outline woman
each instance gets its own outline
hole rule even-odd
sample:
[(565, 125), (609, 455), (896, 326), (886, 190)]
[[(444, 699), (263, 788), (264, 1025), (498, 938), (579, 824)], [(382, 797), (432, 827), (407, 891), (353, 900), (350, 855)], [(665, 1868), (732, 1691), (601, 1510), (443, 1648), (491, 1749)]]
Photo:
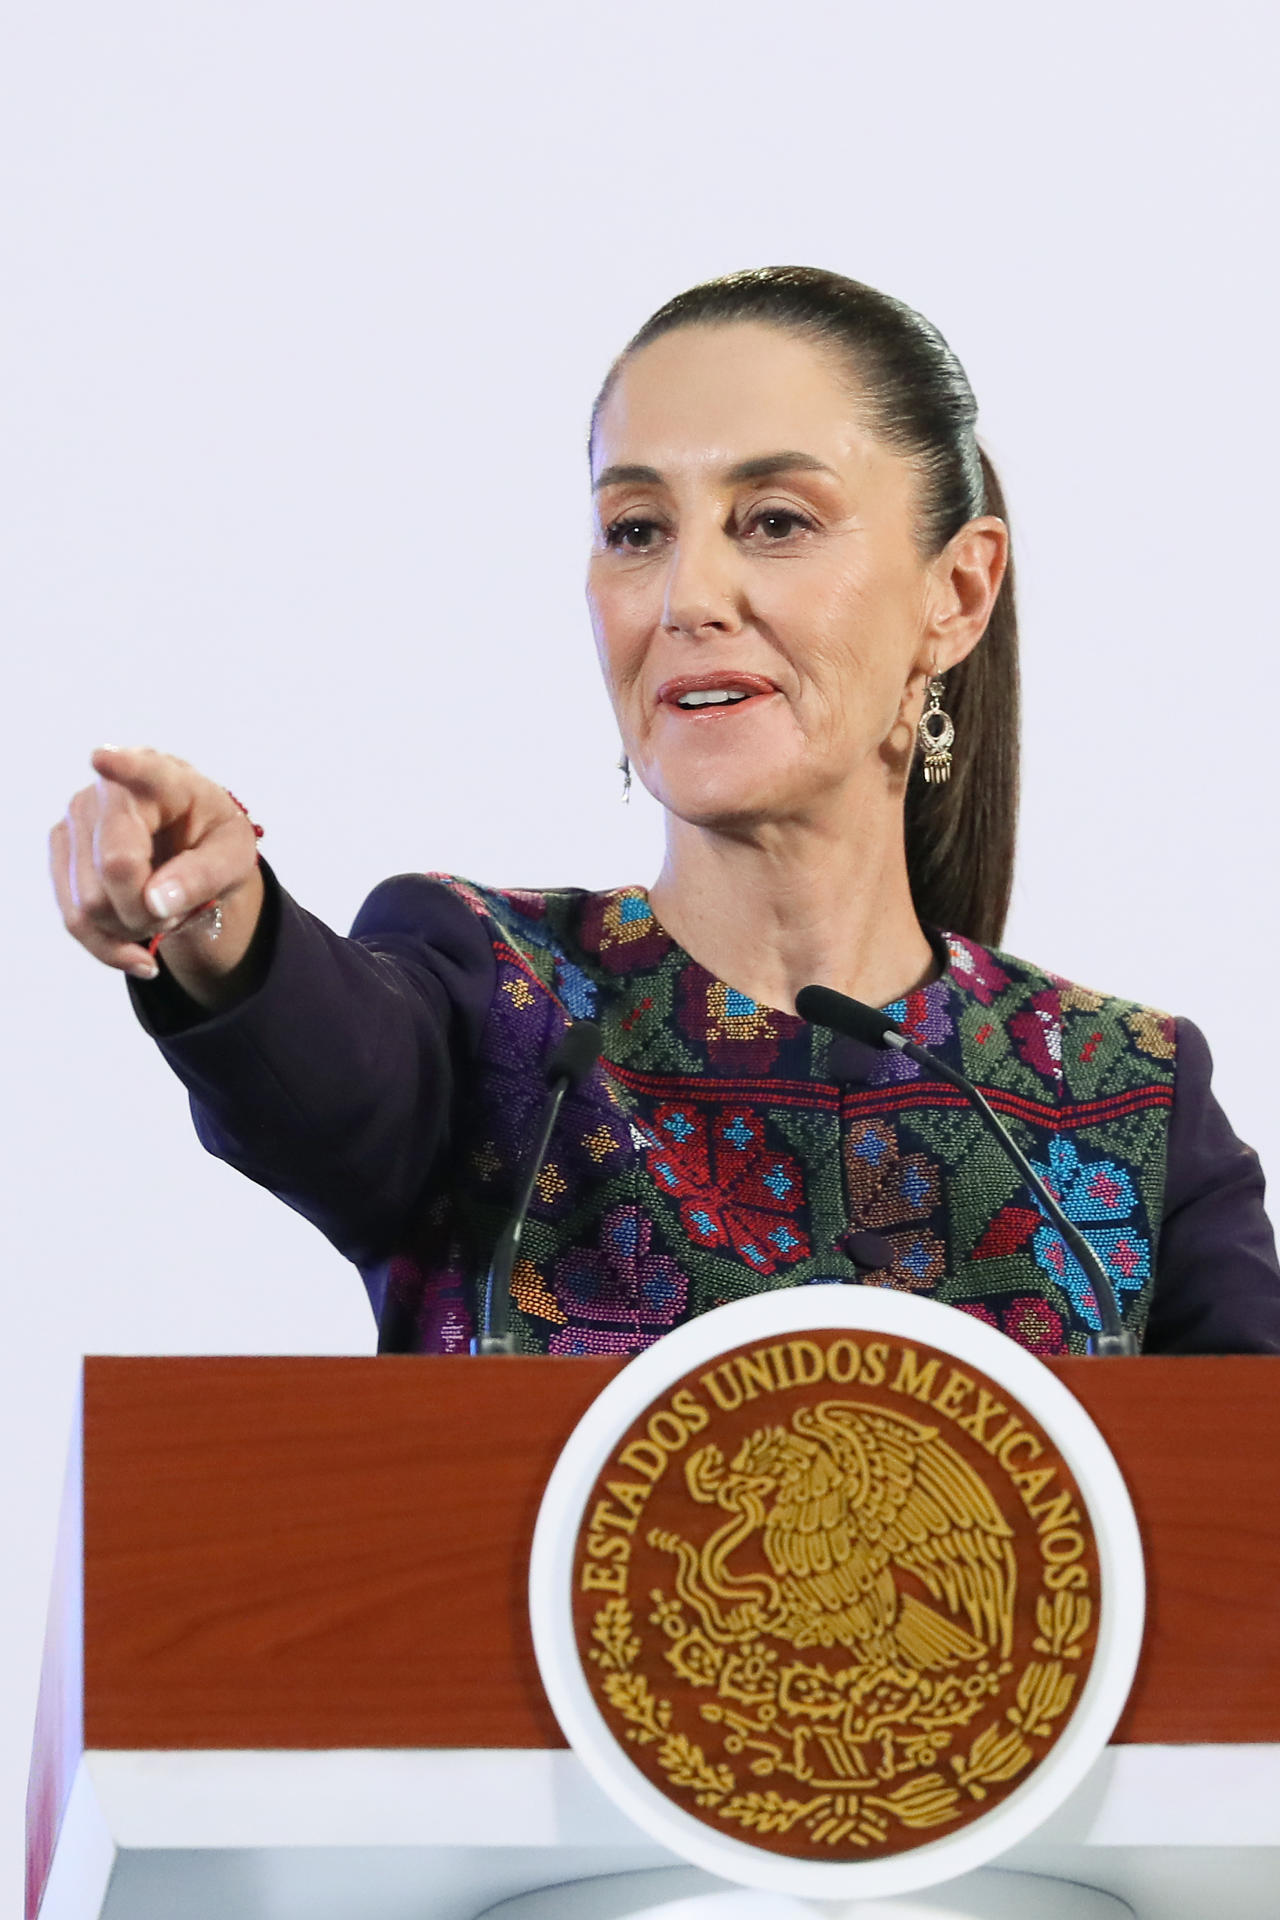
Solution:
[(995, 953), (1009, 901), (1016, 801), (1017, 629), (1001, 490), (974, 437), (975, 404), (963, 371), (936, 329), (896, 301), (824, 271), (776, 269), (734, 276), (682, 294), (650, 319), (611, 371), (594, 412), (590, 449), (598, 521), (588, 588), (598, 647), (632, 773), (667, 810), (667, 858), (651, 890), (502, 892), (445, 876), (404, 875), (375, 889), (345, 940), (298, 907), (259, 862), (248, 818), (218, 785), (164, 754), (106, 750), (52, 838), (54, 878), (67, 927), (101, 961), (131, 973), (137, 1012), (189, 1089), (204, 1144), (311, 1218), (359, 1267), (392, 1344), (458, 1352), (545, 1095), (544, 1062), (572, 1017), (597, 1018), (605, 1036), (600, 1066), (564, 1105), (512, 1283), (523, 1350), (633, 1353), (691, 1314), (751, 1291), (831, 1278), (908, 1288), (970, 1311), (1039, 1353), (1083, 1350), (1099, 1317), (1085, 1273), (975, 1118), (913, 1065), (807, 1025), (790, 1012), (800, 987), (818, 981), (880, 1007), (983, 1086), (1107, 1266), (1129, 1327), (1154, 1351), (1280, 1351), (1280, 1281), (1256, 1157), (1236, 1140), (1209, 1090), (1209, 1053), (1195, 1028)]

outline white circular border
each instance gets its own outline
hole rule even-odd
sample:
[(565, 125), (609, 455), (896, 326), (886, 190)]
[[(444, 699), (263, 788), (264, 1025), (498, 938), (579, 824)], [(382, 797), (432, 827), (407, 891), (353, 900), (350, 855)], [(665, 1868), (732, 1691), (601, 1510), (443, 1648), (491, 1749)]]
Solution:
[[(1108, 1446), (1079, 1402), (1036, 1357), (975, 1317), (895, 1290), (818, 1285), (760, 1294), (713, 1310), (676, 1329), (630, 1362), (589, 1407), (562, 1453), (545, 1490), (535, 1531), (530, 1570), (530, 1608), (535, 1651), (545, 1691), (569, 1744), (604, 1791), (650, 1836), (687, 1861), (739, 1884), (808, 1899), (874, 1897), (916, 1891), (978, 1868), (1028, 1836), (1078, 1785), (1106, 1744), (1128, 1697), (1140, 1652), (1145, 1612), (1145, 1579), (1140, 1535), (1127, 1488)], [(991, 1811), (957, 1832), (880, 1861), (825, 1863), (778, 1855), (716, 1831), (669, 1800), (633, 1763), (597, 1708), (585, 1679), (573, 1631), (573, 1562), (584, 1505), (610, 1452), (638, 1415), (691, 1370), (755, 1340), (814, 1330), (854, 1331), (922, 1342), (978, 1369), (1021, 1401), (1057, 1447), (1077, 1481), (1095, 1532), (1100, 1572), (1100, 1619), (1096, 1649), (1086, 1686), (1062, 1735), (1028, 1780)]]

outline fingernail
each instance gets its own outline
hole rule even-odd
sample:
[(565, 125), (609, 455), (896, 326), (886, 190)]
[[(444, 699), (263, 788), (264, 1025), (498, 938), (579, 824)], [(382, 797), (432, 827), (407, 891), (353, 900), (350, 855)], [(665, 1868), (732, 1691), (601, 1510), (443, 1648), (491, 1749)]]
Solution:
[(185, 894), (180, 884), (173, 880), (156, 882), (146, 893), (146, 905), (156, 920), (167, 920), (182, 912), (185, 905)]
[(131, 976), (142, 981), (153, 981), (159, 976), (159, 966), (153, 961), (139, 962), (129, 969)]

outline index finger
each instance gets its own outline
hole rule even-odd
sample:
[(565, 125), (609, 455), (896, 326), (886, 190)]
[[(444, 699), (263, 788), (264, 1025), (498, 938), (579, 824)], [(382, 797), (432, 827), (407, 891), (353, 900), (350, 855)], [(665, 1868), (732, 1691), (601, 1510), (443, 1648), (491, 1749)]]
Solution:
[(93, 834), (93, 862), (117, 921), (134, 932), (148, 930), (154, 918), (142, 898), (154, 866), (153, 824), (145, 818), (140, 802), (127, 787), (105, 776), (100, 776), (98, 811)]
[(150, 748), (128, 748), (102, 745), (91, 754), (91, 764), (99, 777), (124, 787), (138, 800), (155, 802), (161, 817), (169, 810), (177, 811), (187, 802), (193, 770), (185, 762)]

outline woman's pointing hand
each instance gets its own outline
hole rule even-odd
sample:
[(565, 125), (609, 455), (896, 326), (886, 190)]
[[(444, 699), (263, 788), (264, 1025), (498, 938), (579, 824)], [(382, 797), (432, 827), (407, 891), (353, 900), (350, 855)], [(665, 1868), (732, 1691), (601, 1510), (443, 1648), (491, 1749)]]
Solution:
[[(104, 964), (147, 980), (159, 971), (148, 945), (161, 935), (166, 968), (198, 1003), (212, 1009), (237, 996), (237, 979), (259, 919), (263, 897), (254, 826), (228, 791), (183, 761), (153, 750), (104, 747), (92, 754), (96, 782), (77, 793), (49, 837), (52, 877), (64, 923), (74, 938)], [(216, 901), (221, 909), (215, 938), (215, 916), (197, 911)]]

